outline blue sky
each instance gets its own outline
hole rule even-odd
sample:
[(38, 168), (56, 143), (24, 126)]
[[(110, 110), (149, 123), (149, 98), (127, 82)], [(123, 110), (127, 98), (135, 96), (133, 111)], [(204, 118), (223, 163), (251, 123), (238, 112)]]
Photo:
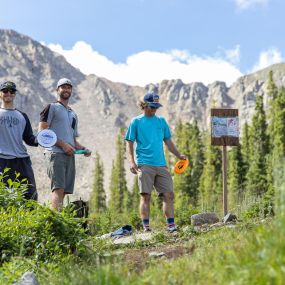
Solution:
[(51, 0), (47, 1), (33, 0), (0, 0), (1, 7), (0, 28), (7, 29), (13, 29), (45, 44), (55, 51), (64, 55), (68, 61), (86, 74), (92, 73), (113, 80), (141, 86), (151, 82), (156, 83), (164, 79), (181, 79), (186, 83), (198, 81), (208, 84), (216, 80), (223, 80), (229, 85), (240, 76), (260, 69), (274, 63), (283, 62), (285, 54), (284, 22), (285, 0), (83, 0), (79, 1), (71, 0)]

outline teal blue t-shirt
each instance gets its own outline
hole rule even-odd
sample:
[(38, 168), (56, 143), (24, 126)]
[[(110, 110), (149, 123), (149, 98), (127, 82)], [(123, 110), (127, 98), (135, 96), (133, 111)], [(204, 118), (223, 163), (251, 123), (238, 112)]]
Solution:
[(136, 142), (136, 160), (138, 165), (162, 166), (166, 166), (166, 162), (164, 154), (163, 141), (171, 138), (171, 135), (169, 127), (164, 118), (159, 116), (154, 116), (148, 117), (143, 114), (134, 118), (131, 123), (126, 134), (125, 139), (131, 141)]

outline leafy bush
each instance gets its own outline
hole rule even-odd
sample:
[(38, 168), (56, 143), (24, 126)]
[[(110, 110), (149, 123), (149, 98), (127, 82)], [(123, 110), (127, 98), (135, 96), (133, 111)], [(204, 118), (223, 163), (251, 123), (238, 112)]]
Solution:
[[(23, 199), (23, 195), (26, 189), (27, 189), (28, 183), (26, 178), (21, 180), (18, 179), (20, 175), (21, 174), (17, 173), (14, 181), (11, 181), (13, 180), (7, 177), (9, 177), (8, 173), (10, 170), (9, 168), (5, 168), (3, 172), (0, 172), (0, 207), (2, 207), (6, 208), (10, 206), (19, 206), (23, 204), (25, 200)], [(3, 182), (7, 180), (7, 183)]]
[(242, 213), (242, 217), (245, 219), (261, 218), (265, 218), (269, 216), (273, 216), (274, 214), (274, 197), (272, 193), (266, 193), (262, 198), (250, 204), (246, 210)]
[(189, 206), (185, 206), (177, 209), (175, 211), (175, 218), (176, 224), (180, 227), (187, 225), (190, 225), (191, 221), (191, 216), (198, 213), (198, 210), (194, 208), (190, 205)]
[(11, 257), (16, 256), (29, 257), (37, 262), (42, 262), (47, 263), (53, 261), (58, 261), (67, 258), (70, 254), (75, 252), (79, 253), (84, 249), (83, 240), (87, 237), (81, 225), (79, 220), (64, 212), (62, 213), (55, 212), (48, 208), (39, 204), (34, 201), (24, 199), (22, 194), (25, 187), (22, 186), (21, 181), (12, 181), (8, 180), (8, 185), (3, 182), (3, 176), (8, 172), (5, 169), (0, 178), (0, 225), (1, 229), (0, 234), (0, 264), (6, 261), (9, 261)]

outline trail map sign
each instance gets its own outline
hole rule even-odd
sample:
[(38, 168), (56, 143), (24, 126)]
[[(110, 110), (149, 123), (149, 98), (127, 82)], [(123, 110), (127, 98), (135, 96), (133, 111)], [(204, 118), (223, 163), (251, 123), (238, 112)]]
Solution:
[(239, 145), (239, 126), (238, 109), (211, 109), (211, 145), (217, 145), (228, 146)]
[(238, 109), (211, 109), (211, 145), (218, 145), (222, 146), (222, 165), (223, 187), (223, 202), (224, 216), (226, 216), (228, 210), (227, 207), (227, 146), (235, 146), (239, 145), (239, 128)]

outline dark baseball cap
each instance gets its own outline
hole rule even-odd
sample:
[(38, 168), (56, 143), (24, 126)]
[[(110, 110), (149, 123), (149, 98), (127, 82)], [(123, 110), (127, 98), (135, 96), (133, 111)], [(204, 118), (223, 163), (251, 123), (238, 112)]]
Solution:
[(7, 81), (3, 83), (0, 85), (0, 91), (4, 90), (5, 89), (11, 90), (13, 91), (17, 91), (16, 86), (16, 84), (10, 81)]
[(148, 106), (156, 108), (162, 107), (162, 106), (159, 102), (159, 95), (155, 94), (157, 93), (152, 92), (150, 93), (145, 94), (144, 99), (144, 101)]

